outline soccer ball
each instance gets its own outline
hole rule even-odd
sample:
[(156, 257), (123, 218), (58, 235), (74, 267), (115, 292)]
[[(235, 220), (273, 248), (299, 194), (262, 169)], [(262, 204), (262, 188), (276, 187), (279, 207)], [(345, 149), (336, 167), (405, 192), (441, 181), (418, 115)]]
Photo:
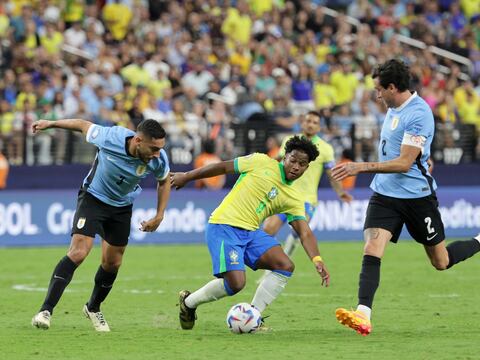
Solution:
[(248, 333), (252, 333), (256, 331), (259, 327), (261, 323), (261, 314), (256, 308), (251, 305), (247, 303), (240, 303), (235, 305), (229, 310), (227, 314), (226, 321), (228, 328), (234, 333), (239, 334)]

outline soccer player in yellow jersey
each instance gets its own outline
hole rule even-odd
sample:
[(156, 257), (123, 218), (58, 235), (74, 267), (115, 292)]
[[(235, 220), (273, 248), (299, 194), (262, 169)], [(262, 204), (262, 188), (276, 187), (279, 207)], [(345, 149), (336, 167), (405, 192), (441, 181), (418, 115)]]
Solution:
[(184, 173), (171, 173), (171, 185), (178, 189), (190, 181), (230, 173), (241, 174), (233, 188), (211, 215), (206, 230), (206, 238), (213, 265), (213, 274), (216, 278), (191, 294), (188, 290), (180, 291), (180, 311), (179, 318), (182, 329), (192, 329), (196, 319), (196, 309), (199, 305), (236, 294), (244, 288), (246, 282), (245, 264), (253, 270), (262, 269), (271, 270), (259, 285), (251, 304), (261, 312), (280, 295), (292, 274), (295, 266), (274, 238), (259, 228), (265, 218), (274, 214), (283, 213), (287, 214), (288, 221), (301, 238), (302, 245), (322, 279), (322, 285), (328, 286), (330, 281), (329, 273), (320, 255), (315, 237), (310, 229), (305, 217), (304, 202), (301, 195), (293, 184), (305, 171), (311, 162), (319, 155), (317, 148), (306, 138), (294, 137), (286, 143), (284, 159), (280, 162), (258, 153), (206, 166)]
[[(320, 130), (320, 113), (313, 111), (309, 111), (305, 116), (301, 124), (302, 128), (302, 132), (301, 136), (310, 140), (317, 148), (319, 155), (315, 160), (311, 162), (308, 168), (300, 179), (294, 185), (301, 193), (305, 202), (305, 211), (308, 221), (312, 217), (316, 206), (318, 202), (318, 186), (324, 170), (328, 177), (331, 186), (342, 201), (349, 202), (353, 199), (351, 195), (344, 190), (341, 183), (332, 178), (331, 170), (335, 164), (334, 159), (334, 151), (331, 145), (322, 139), (317, 135)], [(277, 214), (266, 219), (263, 226), (264, 231), (273, 236), (277, 234), (281, 227), (287, 220), (286, 214)], [(294, 234), (290, 234), (285, 242), (284, 251), (290, 257), (299, 243), (299, 239)], [(285, 145), (291, 137), (284, 138), (279, 155), (283, 157), (285, 153)]]

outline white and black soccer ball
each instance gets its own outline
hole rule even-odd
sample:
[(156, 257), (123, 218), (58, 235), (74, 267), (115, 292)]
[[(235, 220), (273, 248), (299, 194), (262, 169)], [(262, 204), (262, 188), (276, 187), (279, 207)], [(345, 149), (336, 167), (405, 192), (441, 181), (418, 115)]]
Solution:
[(259, 327), (262, 320), (260, 312), (256, 308), (251, 305), (247, 303), (240, 303), (231, 307), (227, 314), (226, 321), (228, 328), (234, 333), (239, 334), (248, 333), (252, 333), (256, 331)]

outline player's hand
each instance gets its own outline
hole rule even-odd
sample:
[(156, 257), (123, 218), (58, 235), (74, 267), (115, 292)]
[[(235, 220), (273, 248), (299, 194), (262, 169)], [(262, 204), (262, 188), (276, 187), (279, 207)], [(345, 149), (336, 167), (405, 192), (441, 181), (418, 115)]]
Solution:
[(360, 168), (359, 163), (351, 162), (345, 162), (347, 163), (342, 163), (335, 166), (332, 170), (332, 176), (336, 181), (340, 181), (350, 176), (354, 176), (358, 174), (360, 172)]
[(328, 287), (330, 283), (330, 275), (323, 261), (319, 261), (321, 262), (315, 262), (314, 264), (316, 268), (317, 272), (318, 272), (322, 279), (322, 285), (326, 287)]
[(349, 203), (354, 199), (352, 195), (346, 192), (342, 192), (339, 196), (340, 200), (343, 202)]
[(188, 178), (186, 174), (187, 173), (181, 172), (179, 173), (170, 173), (170, 182), (171, 186), (175, 188), (177, 190), (185, 186), (188, 182)]
[(52, 127), (53, 123), (52, 121), (44, 120), (40, 119), (42, 120), (35, 121), (32, 125), (32, 130), (33, 134), (35, 134), (40, 131), (43, 130), (45, 130), (51, 127)]
[(146, 232), (152, 232), (156, 230), (160, 224), (163, 219), (163, 217), (155, 217), (151, 219), (146, 221), (142, 221), (139, 230)]

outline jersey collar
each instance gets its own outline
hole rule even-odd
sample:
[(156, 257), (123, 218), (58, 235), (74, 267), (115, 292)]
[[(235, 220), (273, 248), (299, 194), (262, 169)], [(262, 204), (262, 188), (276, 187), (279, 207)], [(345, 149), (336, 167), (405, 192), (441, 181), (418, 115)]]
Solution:
[(287, 180), (286, 177), (284, 166), (285, 165), (281, 162), (278, 162), (282, 181), (283, 184), (290, 185), (292, 184), (294, 180)]
[(417, 97), (417, 91), (413, 92), (411, 96), (403, 103), (398, 107), (394, 108), (395, 111), (400, 111), (408, 105), (413, 99)]
[(133, 136), (129, 136), (125, 138), (125, 151), (128, 156), (133, 157), (135, 157), (129, 152), (128, 141), (133, 138)]

